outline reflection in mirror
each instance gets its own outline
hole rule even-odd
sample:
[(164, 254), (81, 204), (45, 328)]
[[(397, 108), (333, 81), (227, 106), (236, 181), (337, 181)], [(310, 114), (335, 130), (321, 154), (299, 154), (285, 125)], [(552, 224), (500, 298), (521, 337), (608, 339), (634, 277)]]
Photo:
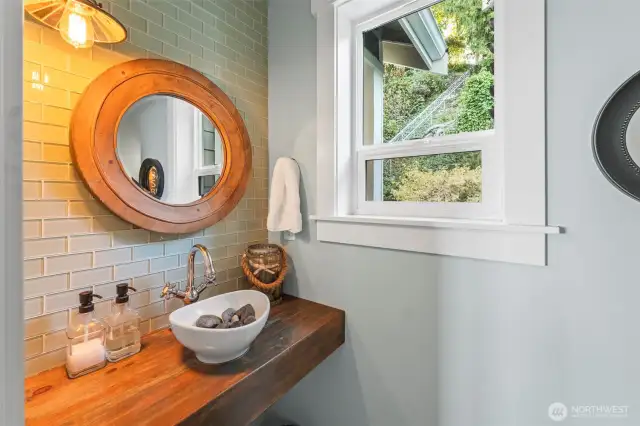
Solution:
[(217, 184), (224, 165), (224, 150), (220, 133), (213, 123), (196, 107), (181, 99), (166, 95), (151, 95), (143, 98), (134, 103), (125, 113), (118, 126), (116, 152), (125, 172), (144, 192), (168, 204), (189, 204), (208, 194)]
[(628, 126), (626, 133), (626, 146), (630, 156), (635, 163), (640, 166), (640, 115), (636, 112), (631, 119)]

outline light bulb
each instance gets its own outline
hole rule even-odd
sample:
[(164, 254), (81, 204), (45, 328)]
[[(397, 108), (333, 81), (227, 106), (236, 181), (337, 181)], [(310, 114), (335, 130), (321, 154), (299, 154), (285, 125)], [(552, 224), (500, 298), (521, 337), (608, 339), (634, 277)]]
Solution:
[(87, 7), (80, 3), (73, 0), (68, 0), (62, 17), (59, 24), (59, 28), (62, 38), (76, 48), (86, 48), (91, 47), (94, 43), (94, 30), (92, 22), (92, 9)]

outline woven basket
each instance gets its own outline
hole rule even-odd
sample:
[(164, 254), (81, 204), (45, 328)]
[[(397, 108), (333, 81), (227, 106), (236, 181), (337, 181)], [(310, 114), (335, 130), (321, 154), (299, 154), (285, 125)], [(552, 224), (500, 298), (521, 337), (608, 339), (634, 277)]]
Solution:
[(288, 269), (286, 257), (286, 253), (282, 247), (274, 244), (256, 244), (248, 247), (242, 258), (241, 266), (244, 274), (255, 289), (264, 293), (269, 297), (272, 305), (279, 304), (282, 300), (282, 288), (284, 279)]

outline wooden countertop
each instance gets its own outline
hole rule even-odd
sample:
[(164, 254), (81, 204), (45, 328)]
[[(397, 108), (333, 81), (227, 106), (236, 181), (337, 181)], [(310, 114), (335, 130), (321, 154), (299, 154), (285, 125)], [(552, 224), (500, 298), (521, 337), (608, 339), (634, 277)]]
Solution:
[(233, 426), (249, 424), (321, 362), (345, 342), (345, 312), (302, 299), (286, 296), (283, 303), (272, 308), (268, 322), (248, 353), (240, 359), (220, 366), (202, 364), (195, 357), (194, 353), (182, 346), (167, 329), (148, 335), (142, 339), (143, 349), (139, 354), (77, 379), (69, 380), (63, 366), (26, 379), (25, 384), (26, 425), (172, 425), (176, 424)]

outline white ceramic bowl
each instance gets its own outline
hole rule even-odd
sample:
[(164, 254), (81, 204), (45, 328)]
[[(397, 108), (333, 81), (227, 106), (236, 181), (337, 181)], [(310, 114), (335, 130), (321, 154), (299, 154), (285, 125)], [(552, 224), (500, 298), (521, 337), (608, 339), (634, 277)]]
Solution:
[[(196, 356), (201, 362), (209, 364), (218, 364), (230, 361), (240, 357), (247, 352), (251, 344), (262, 330), (266, 323), (270, 310), (270, 302), (266, 295), (260, 292), (252, 290), (242, 290), (216, 296), (182, 307), (171, 313), (169, 319), (174, 335), (181, 344), (195, 352)], [(232, 329), (209, 329), (195, 327), (196, 320), (202, 315), (214, 315), (221, 316), (222, 312), (229, 308), (238, 309), (248, 303), (252, 305), (256, 312), (256, 321), (248, 325)]]

